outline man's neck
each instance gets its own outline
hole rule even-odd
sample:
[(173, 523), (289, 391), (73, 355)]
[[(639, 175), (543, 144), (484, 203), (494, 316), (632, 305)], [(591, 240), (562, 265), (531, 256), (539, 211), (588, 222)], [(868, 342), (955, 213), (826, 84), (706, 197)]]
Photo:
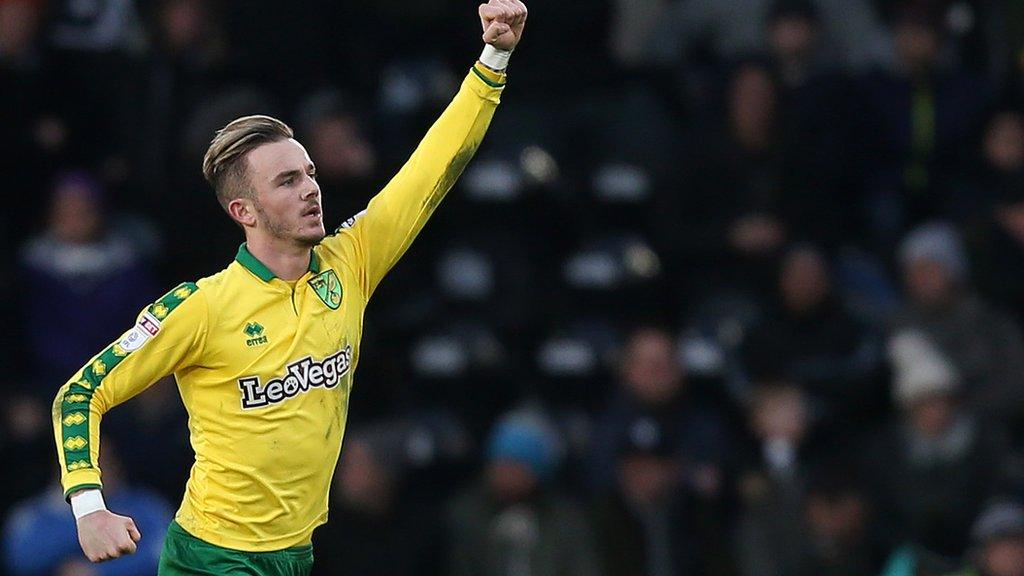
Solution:
[(276, 277), (286, 281), (295, 281), (308, 271), (310, 263), (310, 247), (286, 244), (274, 239), (248, 237), (247, 242), (247, 247), (250, 253), (271, 271)]

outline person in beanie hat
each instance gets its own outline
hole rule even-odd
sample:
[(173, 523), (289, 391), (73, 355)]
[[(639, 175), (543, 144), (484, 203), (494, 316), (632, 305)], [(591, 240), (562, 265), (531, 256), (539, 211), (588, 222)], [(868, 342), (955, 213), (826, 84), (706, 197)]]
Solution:
[(971, 531), (971, 536), (975, 549), (972, 555), (977, 576), (1024, 576), (1024, 506), (1019, 502), (1007, 500), (1000, 500), (992, 503), (985, 509), (975, 522)]
[(1006, 421), (1021, 421), (1024, 417), (1024, 397), (1018, 392), (1024, 383), (1024, 339), (1019, 328), (1010, 317), (979, 297), (972, 288), (969, 277), (970, 269), (966, 251), (956, 230), (948, 223), (934, 222), (915, 229), (904, 240), (898, 252), (907, 298), (905, 305), (897, 314), (893, 326), (893, 333), (909, 330), (917, 331), (926, 337), (950, 363), (957, 374), (963, 400), (987, 419)]
[(906, 330), (895, 333), (888, 344), (893, 377), (892, 395), (899, 414), (865, 452), (865, 463), (879, 509), (878, 517), (888, 524), (884, 529), (893, 546), (913, 541), (929, 552), (950, 557), (962, 555), (966, 546), (971, 524), (986, 500), (999, 488), (1006, 455), (1000, 434), (970, 409), (963, 401), (961, 378), (950, 357), (923, 331)]
[(512, 412), (500, 420), (492, 430), (485, 445), (483, 471), (479, 482), (456, 498), (449, 509), (448, 558), (446, 573), (450, 576), (505, 576), (511, 574), (528, 574), (532, 576), (591, 576), (600, 575), (594, 543), (583, 513), (575, 503), (559, 495), (553, 486), (562, 456), (562, 441), (557, 431), (541, 412), (528, 409)]

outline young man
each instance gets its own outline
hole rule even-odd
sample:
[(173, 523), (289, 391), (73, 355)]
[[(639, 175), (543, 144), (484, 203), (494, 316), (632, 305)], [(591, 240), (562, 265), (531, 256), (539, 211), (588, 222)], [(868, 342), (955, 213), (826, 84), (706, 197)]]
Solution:
[(521, 37), (527, 13), (520, 0), (491, 0), (479, 8), (486, 47), (456, 96), (400, 172), (360, 213), (326, 237), (314, 164), (285, 124), (263, 115), (237, 119), (217, 133), (204, 159), (204, 172), (224, 210), (244, 229), (246, 240), (233, 263), (216, 275), (178, 286), (141, 313), (135, 326), (73, 376), (55, 398), (53, 416), (64, 490), (74, 509), (82, 550), (94, 563), (134, 552), (141, 536), (131, 519), (105, 510), (98, 461), (100, 419), (107, 410), (135, 395), (164, 375), (174, 373), (188, 414), (191, 442), (196, 456), (182, 504), (168, 533), (160, 563), (160, 575), (235, 574), (308, 574), (312, 564), (311, 533), (327, 520), (328, 487), (340, 450), (353, 374), (358, 361), (363, 311), (377, 284), (403, 253), (455, 181), (482, 141), (503, 89), (507, 59)]

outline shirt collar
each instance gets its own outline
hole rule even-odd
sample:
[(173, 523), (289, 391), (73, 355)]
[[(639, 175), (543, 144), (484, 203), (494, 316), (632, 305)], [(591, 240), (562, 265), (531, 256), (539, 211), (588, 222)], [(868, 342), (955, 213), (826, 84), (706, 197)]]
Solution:
[[(268, 282), (276, 278), (275, 274), (254, 256), (247, 248), (247, 244), (243, 242), (239, 248), (235, 260), (244, 267), (264, 282)], [(320, 273), (320, 263), (315, 251), (311, 250), (310, 253), (309, 271), (315, 274)]]

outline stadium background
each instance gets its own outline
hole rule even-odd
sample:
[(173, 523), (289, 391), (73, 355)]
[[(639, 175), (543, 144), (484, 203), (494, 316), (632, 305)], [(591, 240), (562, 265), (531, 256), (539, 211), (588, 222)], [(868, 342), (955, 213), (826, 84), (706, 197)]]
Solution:
[[(317, 574), (583, 575), (797, 575), (1024, 574), (1024, 345), (1019, 324), (1024, 318), (1024, 9), (1014, 1), (754, 0), (533, 0), (524, 43), (513, 58), (505, 98), (483, 148), (424, 233), (382, 286), (370, 308), (343, 460), (332, 496), (332, 520), (316, 534)], [(184, 414), (172, 382), (162, 381), (103, 421), (108, 504), (138, 520), (148, 544), (135, 559), (90, 568), (80, 560), (72, 518), (57, 489), (48, 403), (69, 374), (130, 324), (139, 309), (174, 285), (213, 273), (230, 261), (241, 239), (201, 179), (200, 158), (214, 130), (239, 114), (270, 113), (291, 123), (319, 166), (329, 228), (355, 214), (401, 164), (481, 49), (474, 1), (0, 0), (0, 271), (0, 459), (5, 465), (1, 572), (12, 574), (147, 574), (191, 462)]]

